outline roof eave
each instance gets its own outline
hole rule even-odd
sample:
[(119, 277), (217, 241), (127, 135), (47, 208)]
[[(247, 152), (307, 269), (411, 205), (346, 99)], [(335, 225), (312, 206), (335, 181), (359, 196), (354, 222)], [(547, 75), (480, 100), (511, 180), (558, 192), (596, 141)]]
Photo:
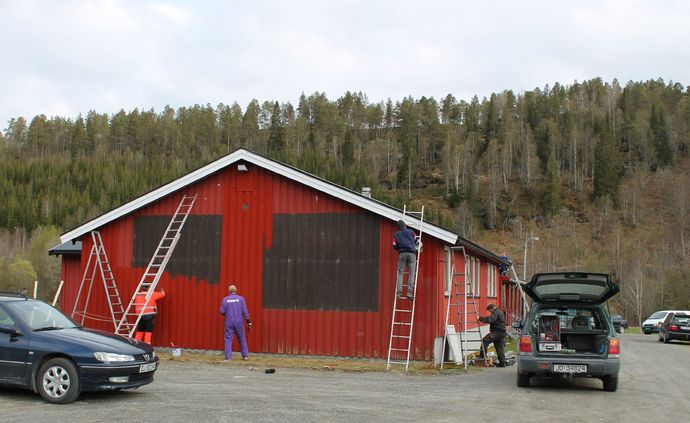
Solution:
[[(366, 197), (353, 191), (324, 180), (292, 167), (275, 161), (243, 149), (240, 149), (232, 153), (185, 175), (159, 188), (155, 189), (72, 230), (61, 235), (61, 243), (73, 240), (114, 220), (144, 207), (161, 198), (184, 188), (238, 161), (243, 160), (279, 174), (304, 185), (335, 196), (340, 199), (395, 221), (401, 218), (400, 211), (376, 200)], [(424, 222), (424, 233), (454, 245), (458, 239), (458, 235), (440, 227)], [(420, 231), (419, 222), (410, 222), (408, 225)]]

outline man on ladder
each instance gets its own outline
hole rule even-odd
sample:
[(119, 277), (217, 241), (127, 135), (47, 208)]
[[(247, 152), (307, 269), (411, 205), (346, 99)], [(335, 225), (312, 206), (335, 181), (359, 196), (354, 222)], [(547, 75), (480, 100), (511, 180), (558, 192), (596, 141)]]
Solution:
[(145, 288), (141, 293), (137, 294), (134, 302), (135, 312), (141, 315), (137, 326), (137, 330), (134, 339), (142, 341), (146, 343), (151, 344), (152, 333), (154, 328), (154, 320), (157, 314), (156, 301), (165, 297), (165, 292), (162, 288), (160, 292), (153, 291), (147, 305), (146, 299), (148, 288)]
[(410, 301), (413, 299), (415, 284), (415, 277), (417, 250), (416, 239), (414, 232), (408, 228), (402, 219), (397, 222), (400, 229), (394, 235), (394, 241), (393, 245), (395, 250), (399, 252), (399, 256), (397, 274), (397, 280), (396, 293), (399, 299), (403, 297), (403, 279), (406, 265), (408, 270), (407, 289), (407, 297)]

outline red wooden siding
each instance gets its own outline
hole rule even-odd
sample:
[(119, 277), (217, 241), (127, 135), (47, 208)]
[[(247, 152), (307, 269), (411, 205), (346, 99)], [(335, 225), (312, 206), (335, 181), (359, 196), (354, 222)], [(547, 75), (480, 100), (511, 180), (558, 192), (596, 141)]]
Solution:
[[(159, 312), (153, 337), (153, 345), (218, 350), (223, 349), (222, 322), (218, 309), (230, 283), (236, 284), (240, 295), (246, 298), (254, 329), (248, 336), (250, 352), (258, 352), (363, 357), (387, 357), (398, 254), (392, 248), (393, 233), (398, 229), (395, 222), (378, 216), (379, 242), (378, 310), (365, 312), (315, 310), (269, 309), (262, 306), (264, 252), (272, 247), (273, 239), (273, 216), (277, 214), (343, 214), (370, 213), (343, 201), (248, 163), (249, 172), (238, 172), (236, 166), (231, 166), (133, 213), (110, 223), (100, 229), (121, 296), (126, 302), (130, 299), (145, 269), (132, 267), (134, 219), (138, 216), (172, 216), (183, 194), (199, 194), (192, 215), (222, 215), (220, 282), (214, 283), (193, 276), (164, 274), (157, 288), (165, 288), (167, 296), (158, 303)], [(413, 359), (432, 359), (434, 338), (443, 335), (446, 304), (444, 289), (445, 255), (443, 241), (426, 236), (420, 263), (412, 353)], [(62, 304), (67, 313), (71, 312), (91, 246), (90, 234), (81, 237), (83, 247), (80, 269), (72, 259), (63, 258), (63, 273), (66, 283)], [(84, 322), (87, 326), (112, 331), (102, 282), (98, 279), (94, 284), (88, 311), (103, 318)], [(481, 310), (487, 306), (484, 295), (480, 297)], [(484, 273), (481, 286), (485, 289), (486, 283)], [(367, 295), (364, 291), (351, 295)], [(487, 272), (482, 261), (482, 272)]]

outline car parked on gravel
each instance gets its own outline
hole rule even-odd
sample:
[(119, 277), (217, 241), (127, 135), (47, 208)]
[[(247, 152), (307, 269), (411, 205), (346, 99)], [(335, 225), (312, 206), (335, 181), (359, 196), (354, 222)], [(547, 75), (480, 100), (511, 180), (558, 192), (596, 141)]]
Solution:
[(46, 402), (63, 404), (76, 400), (82, 391), (113, 390), (136, 388), (152, 382), (159, 360), (151, 346), (142, 342), (111, 333), (81, 327), (55, 308), (39, 300), (27, 299), (22, 294), (0, 293), (0, 384), (30, 389), (39, 394)]
[(618, 314), (614, 314), (612, 315), (611, 316), (611, 320), (613, 324), (616, 331), (617, 332), (621, 334), (627, 329), (628, 329), (628, 323), (627, 321), (622, 315)]
[(530, 282), (525, 285), (524, 290), (533, 300), (532, 306), (524, 322), (514, 322), (512, 327), (522, 330), (519, 342), (517, 366), (517, 386), (528, 387), (532, 376), (569, 378), (576, 377), (592, 377), (601, 379), (605, 391), (617, 391), (620, 368), (620, 343), (604, 303), (618, 292), (619, 288), (608, 274), (575, 272), (535, 274)]
[(659, 342), (668, 343), (673, 340), (677, 340), (690, 341), (690, 313), (680, 312), (670, 312), (659, 327), (658, 338)]

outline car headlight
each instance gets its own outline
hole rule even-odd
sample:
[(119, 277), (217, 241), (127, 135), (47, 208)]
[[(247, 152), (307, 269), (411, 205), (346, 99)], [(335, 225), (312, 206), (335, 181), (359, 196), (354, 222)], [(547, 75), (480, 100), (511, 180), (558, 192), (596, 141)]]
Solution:
[(101, 352), (93, 352), (96, 359), (102, 362), (127, 362), (136, 360), (132, 355), (126, 355), (113, 353)]

